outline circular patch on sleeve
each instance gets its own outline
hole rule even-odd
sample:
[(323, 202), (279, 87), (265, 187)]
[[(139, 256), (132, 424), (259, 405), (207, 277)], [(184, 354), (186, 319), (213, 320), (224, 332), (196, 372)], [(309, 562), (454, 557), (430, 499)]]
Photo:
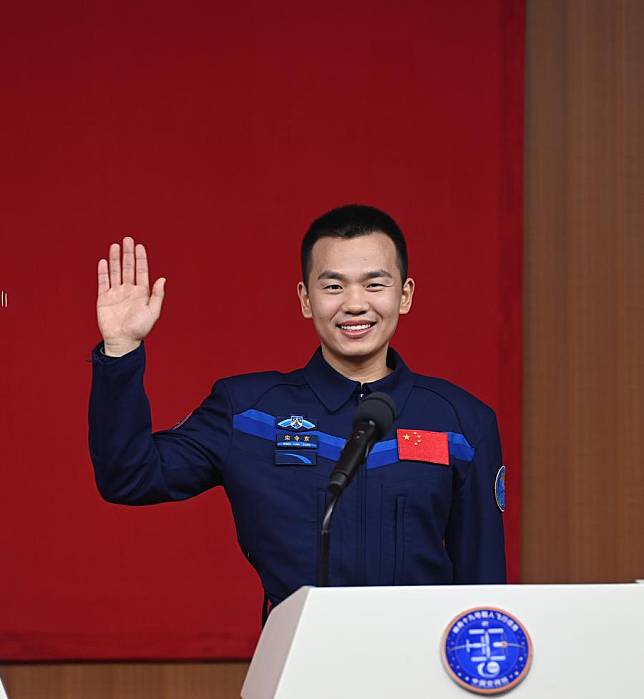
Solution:
[(506, 500), (505, 475), (506, 470), (504, 465), (499, 467), (495, 480), (494, 489), (496, 504), (501, 512), (505, 512)]
[(194, 411), (195, 410), (192, 410), (182, 419), (175, 424), (171, 429), (174, 430), (178, 428), (182, 425), (187, 421)]
[(509, 691), (518, 685), (529, 672), (532, 660), (532, 644), (529, 634), (520, 621), (507, 611), (494, 607), (479, 607), (459, 613), (449, 624), (444, 633), (441, 645), (443, 662), (449, 675), (457, 684), (477, 694), (496, 694)]

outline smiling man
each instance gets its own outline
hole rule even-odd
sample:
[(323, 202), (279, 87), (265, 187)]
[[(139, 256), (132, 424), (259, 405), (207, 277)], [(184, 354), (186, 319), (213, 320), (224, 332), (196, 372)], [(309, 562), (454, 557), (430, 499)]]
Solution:
[[(397, 326), (399, 315), (408, 313), (411, 307), (414, 285), (413, 279), (407, 277), (407, 256), (404, 238), (394, 221), (382, 213), (363, 207), (344, 207), (327, 214), (313, 224), (303, 242), (302, 259), (302, 280), (297, 286), (304, 318), (312, 318), (321, 342), (322, 355), (331, 366), (345, 376), (366, 383), (383, 377), (389, 373), (386, 360), (388, 346)], [(367, 210), (371, 220), (364, 221)], [(386, 227), (387, 233), (379, 231)]]
[(264, 613), (304, 584), (315, 584), (318, 577), (318, 535), (324, 511), (328, 478), (350, 433), (357, 404), (370, 392), (383, 391), (395, 401), (396, 418), (390, 433), (377, 443), (339, 502), (334, 518), (329, 576), (331, 585), (396, 585), (505, 583), (503, 467), (495, 413), (475, 397), (447, 381), (413, 373), (389, 344), (401, 315), (410, 312), (415, 284), (407, 274), (407, 251), (403, 235), (393, 218), (373, 207), (349, 204), (326, 213), (312, 223), (301, 245), (302, 279), (297, 289), (304, 318), (312, 319), (321, 343), (306, 366), (289, 373), (265, 372), (218, 379), (203, 402), (173, 428), (152, 433), (150, 407), (143, 386), (145, 355), (143, 341), (160, 315), (165, 279), (157, 279), (150, 294), (145, 247), (124, 237), (122, 273), (119, 244), (112, 244), (108, 261), (99, 260), (97, 313), (102, 339), (92, 350), (93, 375), (89, 409), (89, 446), (99, 492), (110, 502), (138, 505), (185, 499), (222, 484), (230, 500), (242, 550), (260, 576), (265, 592)]

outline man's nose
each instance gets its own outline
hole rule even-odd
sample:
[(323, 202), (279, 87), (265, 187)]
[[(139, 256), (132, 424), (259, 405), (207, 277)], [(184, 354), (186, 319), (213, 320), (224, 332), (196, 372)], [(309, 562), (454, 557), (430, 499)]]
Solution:
[(343, 301), (343, 310), (348, 313), (356, 314), (366, 312), (368, 309), (369, 305), (365, 290), (361, 287), (358, 288), (350, 287), (346, 289)]

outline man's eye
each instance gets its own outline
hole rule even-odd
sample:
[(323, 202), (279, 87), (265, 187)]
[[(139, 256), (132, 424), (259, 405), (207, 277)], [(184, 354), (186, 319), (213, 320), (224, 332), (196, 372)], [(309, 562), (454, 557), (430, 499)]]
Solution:
[(324, 286), (324, 290), (331, 290), (333, 291), (341, 289), (341, 286), (338, 284), (331, 284)]
[(367, 286), (370, 287), (383, 287), (383, 289), (385, 285), (380, 283), (371, 283)]

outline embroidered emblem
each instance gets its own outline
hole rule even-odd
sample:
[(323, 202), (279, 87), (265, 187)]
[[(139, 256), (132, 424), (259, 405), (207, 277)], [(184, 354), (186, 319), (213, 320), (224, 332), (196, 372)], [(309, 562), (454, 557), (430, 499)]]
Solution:
[(506, 500), (505, 475), (506, 470), (503, 464), (498, 470), (496, 475), (494, 488), (496, 504), (501, 512), (505, 512)]
[(308, 419), (300, 415), (293, 415), (286, 418), (278, 418), (277, 426), (281, 428), (286, 428), (296, 430), (310, 430), (316, 427), (315, 423)]

